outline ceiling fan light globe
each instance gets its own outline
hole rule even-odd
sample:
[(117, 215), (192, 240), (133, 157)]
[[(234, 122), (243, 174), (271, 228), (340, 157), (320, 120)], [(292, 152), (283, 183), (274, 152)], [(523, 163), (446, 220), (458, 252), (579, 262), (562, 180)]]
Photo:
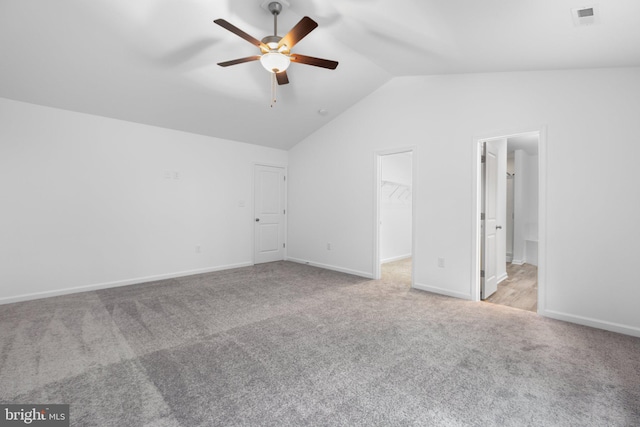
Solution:
[(289, 66), (291, 61), (289, 57), (285, 55), (278, 52), (269, 52), (261, 55), (260, 61), (264, 68), (268, 71), (272, 73), (276, 73), (285, 71)]

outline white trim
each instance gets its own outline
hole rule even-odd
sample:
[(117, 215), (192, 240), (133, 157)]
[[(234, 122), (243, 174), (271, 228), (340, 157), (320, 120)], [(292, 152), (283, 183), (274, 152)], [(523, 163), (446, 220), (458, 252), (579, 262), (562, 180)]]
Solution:
[(0, 305), (50, 297), (97, 290), (137, 284), (194, 275), (238, 268), (253, 266), (254, 264), (249, 262), (240, 263), (178, 272), (168, 273), (109, 282), (66, 288), (55, 290), (32, 293), (9, 297), (0, 298)]
[[(374, 178), (373, 183), (374, 187), (373, 214), (373, 240), (374, 244), (373, 253), (373, 267), (371, 277), (376, 280), (381, 279), (381, 263), (385, 262), (380, 259), (380, 208), (381, 192), (380, 188), (382, 179), (381, 172), (382, 156), (405, 153), (412, 153), (412, 233), (411, 256), (415, 256), (416, 252), (416, 233), (417, 228), (416, 202), (415, 204), (418, 184), (417, 176), (418, 176), (417, 145), (403, 147), (375, 150), (373, 154), (374, 164)], [(415, 282), (415, 275), (416, 263), (413, 261), (411, 275), (412, 287)]]
[(398, 261), (410, 258), (413, 256), (410, 254), (405, 254), (403, 255), (397, 256), (384, 259), (381, 260), (381, 264), (383, 264)]
[(512, 260), (511, 263), (515, 265), (524, 265), (526, 262), (526, 260)]
[(499, 284), (505, 280), (508, 279), (508, 275), (505, 271), (502, 275), (497, 278), (497, 284)]
[(318, 263), (301, 259), (295, 258), (288, 258), (285, 260), (297, 263), (302, 264), (310, 265), (311, 266), (325, 269), (339, 272), (353, 275), (363, 277), (369, 279), (373, 279), (372, 274), (369, 272), (359, 271), (340, 267), (326, 264)]
[(538, 148), (538, 166), (539, 178), (538, 182), (539, 186), (538, 192), (539, 196), (538, 217), (538, 261), (537, 265), (538, 277), (538, 313), (544, 312), (546, 305), (546, 289), (547, 283), (546, 272), (547, 260), (546, 256), (547, 228), (547, 130), (546, 126), (542, 126), (540, 130)]
[(458, 292), (443, 288), (416, 283), (414, 282), (412, 288), (433, 293), (447, 296), (467, 300), (472, 300), (471, 294), (466, 294)]
[[(493, 139), (507, 138), (524, 134), (538, 134), (539, 207), (538, 224), (538, 234), (539, 238), (538, 253), (539, 260), (538, 264), (538, 313), (542, 313), (545, 306), (546, 284), (546, 215), (547, 207), (546, 200), (547, 196), (546, 185), (547, 162), (546, 158), (547, 154), (546, 143), (547, 133), (546, 126), (542, 126), (483, 134), (472, 138), (472, 169), (473, 173), (472, 186), (471, 214), (472, 228), (471, 263), (471, 273), (470, 294), (473, 301), (480, 301), (480, 241), (479, 237), (480, 221), (481, 169), (479, 168), (481, 152), (481, 142)], [(517, 264), (521, 260), (516, 260), (511, 262)]]
[(552, 310), (538, 310), (538, 314), (542, 316), (548, 317), (553, 319), (565, 321), (591, 327), (605, 330), (633, 336), (640, 337), (640, 328), (617, 323), (604, 321), (592, 318), (574, 315), (569, 314)]

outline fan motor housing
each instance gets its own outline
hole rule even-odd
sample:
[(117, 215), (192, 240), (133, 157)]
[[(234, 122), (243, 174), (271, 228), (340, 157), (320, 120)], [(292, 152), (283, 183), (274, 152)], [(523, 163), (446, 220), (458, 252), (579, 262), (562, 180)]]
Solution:
[(269, 43), (274, 43), (278, 44), (282, 38), (283, 37), (271, 35), (263, 38), (261, 41), (266, 44), (269, 45)]

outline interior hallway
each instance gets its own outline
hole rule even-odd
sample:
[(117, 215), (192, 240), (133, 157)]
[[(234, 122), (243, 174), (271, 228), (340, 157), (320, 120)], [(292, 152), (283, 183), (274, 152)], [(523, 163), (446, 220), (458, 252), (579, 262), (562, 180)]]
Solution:
[(538, 292), (537, 273), (537, 267), (530, 264), (519, 265), (508, 263), (507, 268), (508, 279), (505, 280), (498, 285), (498, 290), (486, 300), (487, 302), (535, 312), (537, 312), (537, 296)]

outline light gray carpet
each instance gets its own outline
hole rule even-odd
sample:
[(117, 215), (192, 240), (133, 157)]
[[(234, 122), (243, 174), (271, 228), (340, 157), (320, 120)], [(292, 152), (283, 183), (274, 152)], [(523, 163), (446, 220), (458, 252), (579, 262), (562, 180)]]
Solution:
[(495, 426), (640, 426), (640, 339), (542, 318), (533, 313), (484, 303), (473, 303), (412, 290), (405, 285), (365, 279), (288, 262), (281, 262), (202, 275), (0, 306), (0, 400), (4, 403), (70, 403), (72, 426), (367, 426), (372, 425)]

